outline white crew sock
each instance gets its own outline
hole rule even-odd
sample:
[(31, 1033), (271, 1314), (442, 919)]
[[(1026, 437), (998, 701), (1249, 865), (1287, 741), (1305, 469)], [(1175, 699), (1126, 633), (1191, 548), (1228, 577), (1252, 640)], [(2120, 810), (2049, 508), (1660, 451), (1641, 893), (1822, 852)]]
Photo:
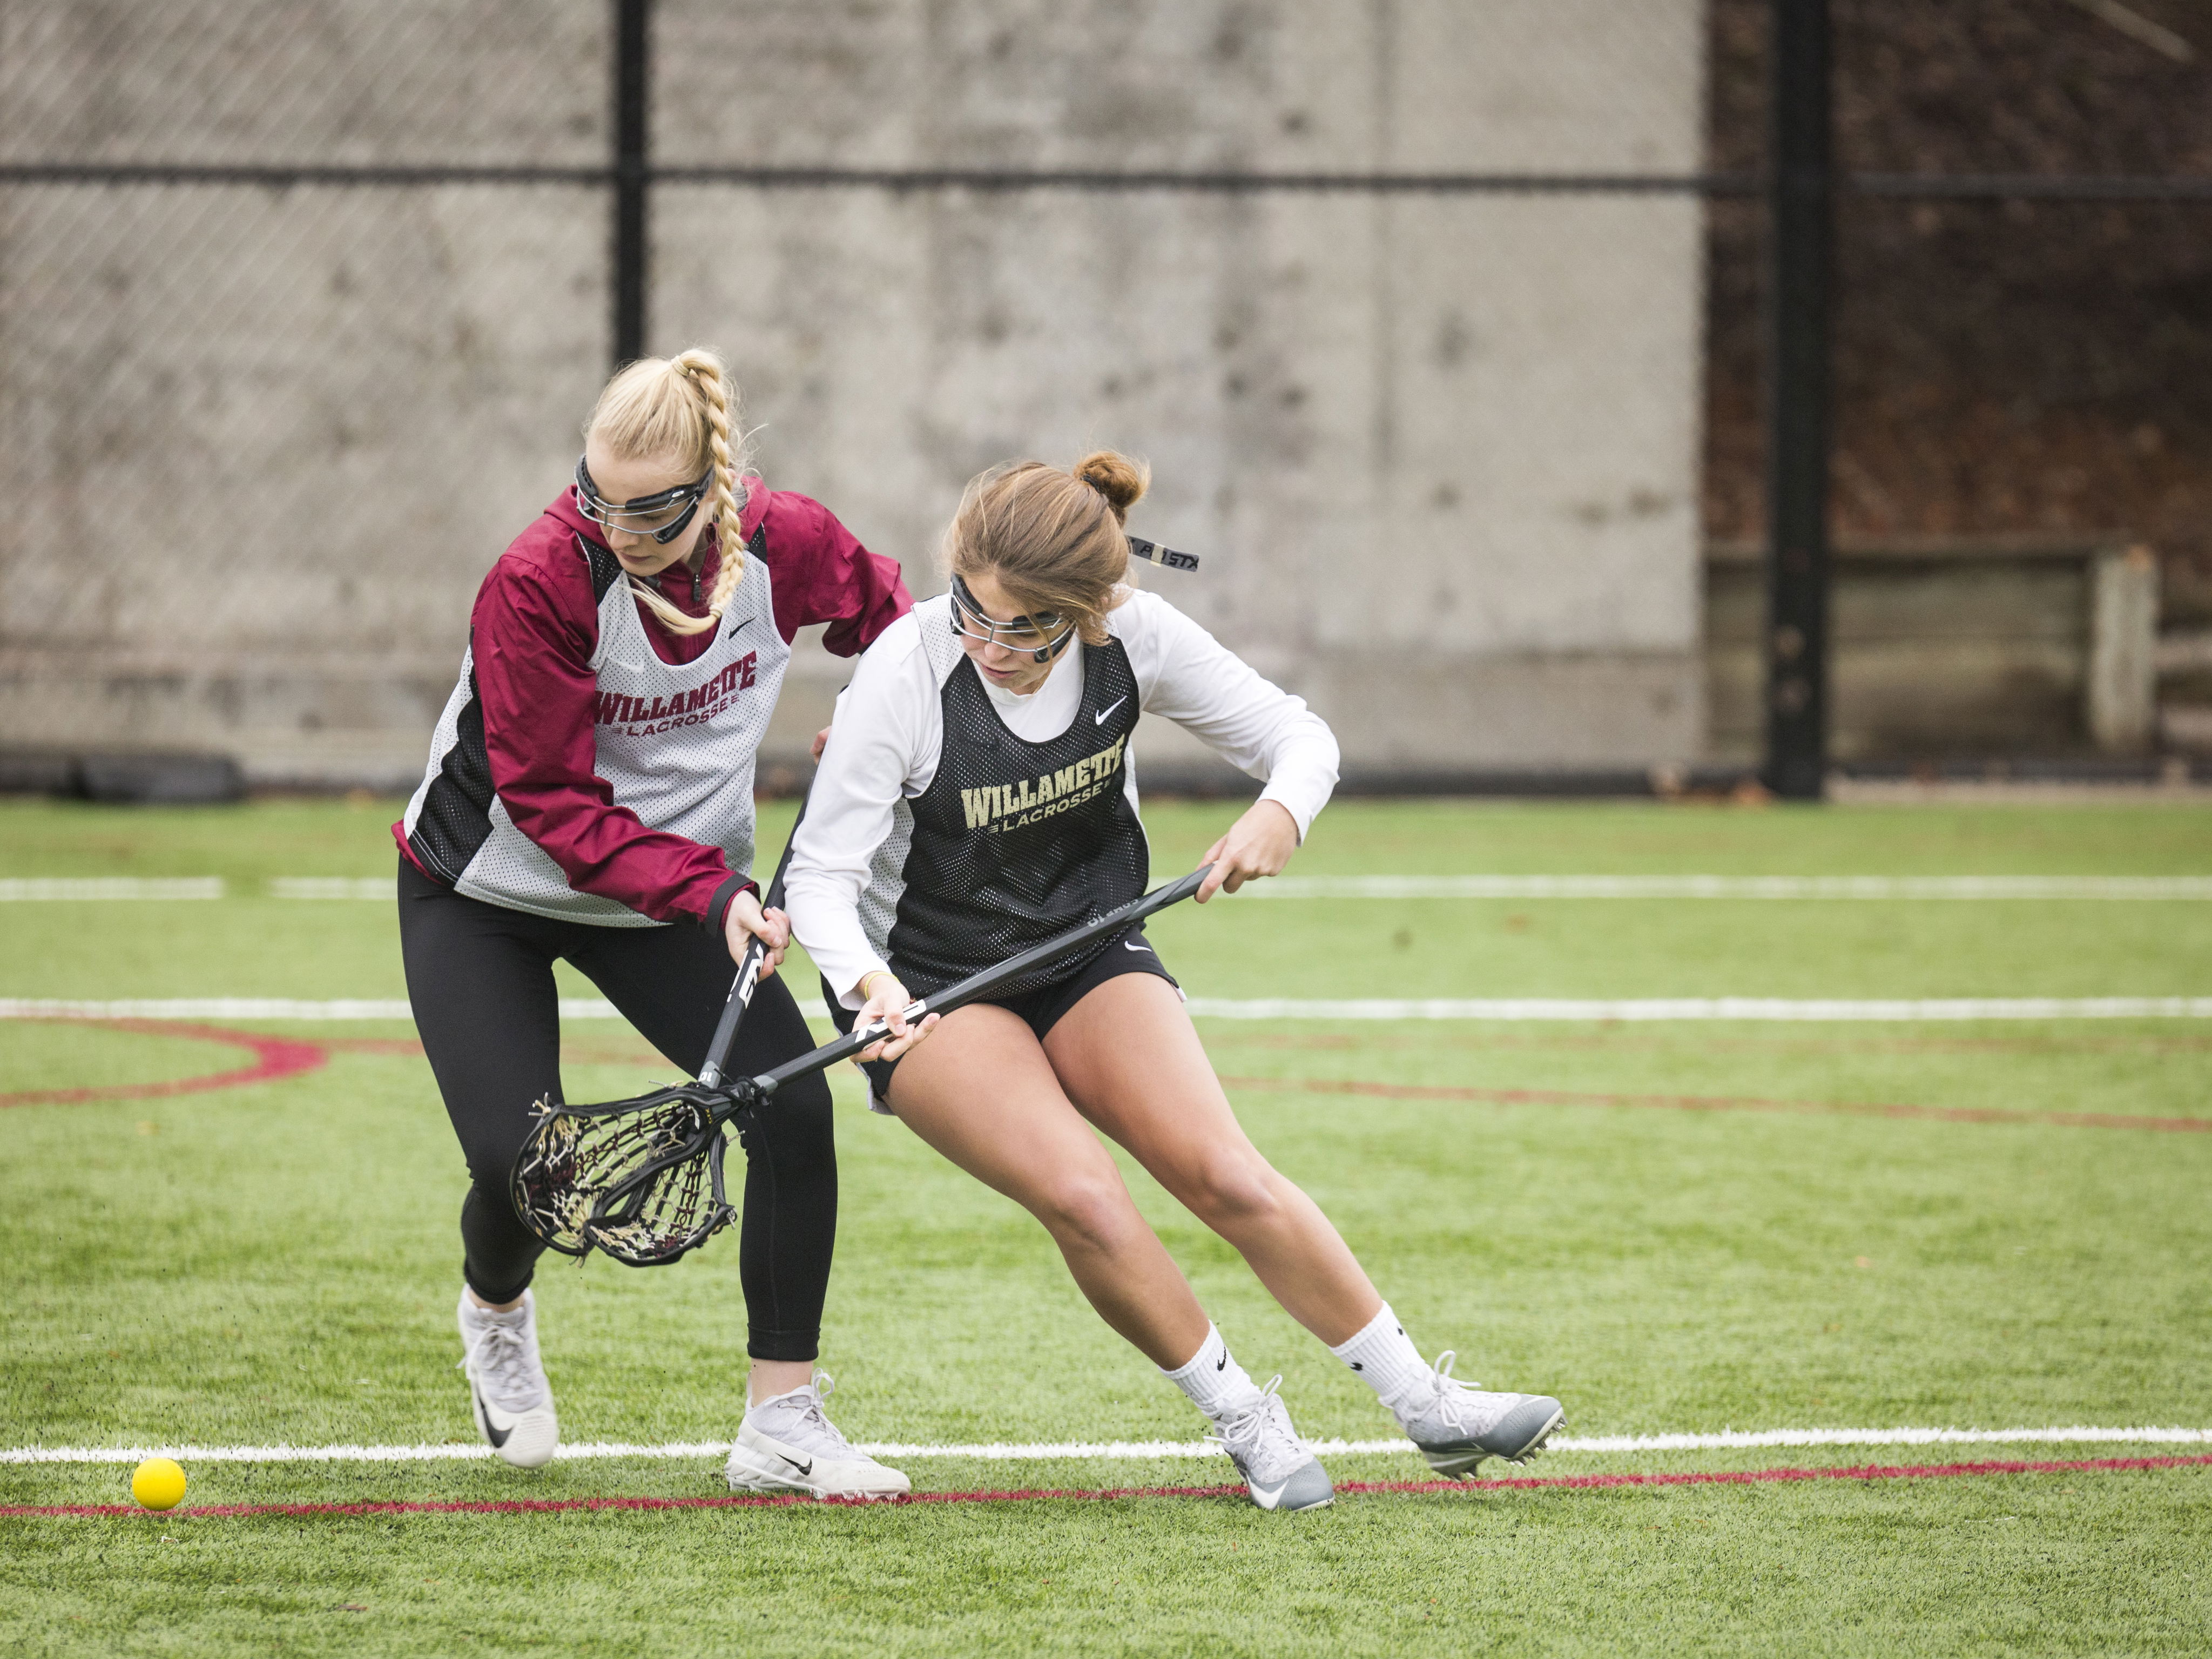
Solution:
[(1387, 1302), (1372, 1320), (1355, 1335), (1330, 1350), (1374, 1389), (1383, 1404), (1395, 1411), (1417, 1384), (1433, 1376), (1432, 1369), (1411, 1340)]
[(1162, 1375), (1176, 1384), (1208, 1418), (1217, 1421), (1251, 1408), (1259, 1400), (1261, 1393), (1242, 1366), (1231, 1356), (1217, 1328), (1209, 1323), (1206, 1337), (1195, 1355), (1182, 1366), (1173, 1370), (1163, 1370)]

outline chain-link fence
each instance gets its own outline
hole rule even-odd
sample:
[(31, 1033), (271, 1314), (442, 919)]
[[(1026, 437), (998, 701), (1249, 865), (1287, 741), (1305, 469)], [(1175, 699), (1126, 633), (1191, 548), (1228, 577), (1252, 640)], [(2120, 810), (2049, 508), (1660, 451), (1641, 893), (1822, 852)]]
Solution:
[[(483, 568), (566, 477), (580, 422), (618, 343), (722, 345), (740, 369), (770, 483), (816, 495), (931, 591), (930, 545), (963, 479), (993, 459), (1115, 442), (1153, 460), (1147, 532), (1207, 556), (1173, 596), (1340, 724), (1352, 775), (1396, 787), (1469, 784), (1503, 769), (1680, 769), (1757, 758), (1765, 659), (1755, 548), (1765, 532), (1770, 0), (1377, 0), (1368, 5), (728, 3), (658, 0), (641, 59), (644, 0), (185, 0), (159, 7), (0, 0), (0, 445), (15, 484), (0, 526), (0, 743), (22, 749), (156, 744), (233, 750), (264, 780), (398, 782), (416, 764)], [(2100, 563), (2142, 542), (2163, 562), (2168, 748), (2190, 740), (2189, 641), (2212, 622), (2212, 31), (2180, 0), (1978, 0), (1954, 8), (1840, 0), (1834, 15), (1838, 245), (1834, 313), (1837, 755), (1856, 764), (2128, 747), (2091, 708)], [(775, 741), (794, 759), (842, 671), (803, 657)], [(1958, 623), (1935, 646), (1881, 618), (1929, 611)], [(1146, 738), (1156, 773), (1200, 763), (1163, 732)], [(1915, 576), (1917, 591), (1853, 575), (1876, 552)], [(1972, 659), (1976, 690), (1925, 693)]]
[[(2022, 770), (2021, 759), (2100, 757), (2115, 770), (2166, 769), (2212, 744), (2199, 704), (2212, 695), (2185, 666), (2212, 618), (2212, 14), (2170, 0), (2055, 0), (1930, 7), (1906, 0), (1836, 0), (1832, 9), (1837, 189), (1831, 520), (1838, 545), (1835, 744), (1843, 759), (1946, 771)], [(1765, 425), (1759, 292), (1767, 256), (1759, 204), (1717, 205), (1713, 216), (1704, 512), (1710, 537), (1724, 546), (1764, 538)], [(1711, 166), (1723, 173), (1764, 169), (1772, 82), (1768, 0), (1714, 0)], [(2155, 560), (2162, 647), (2147, 636), (2154, 615), (2135, 594), (2136, 642), (2108, 636), (2100, 666), (2124, 706), (2091, 718), (2100, 550), (2110, 599), (2116, 561), (2137, 546)], [(1741, 656), (1735, 693), (1715, 696), (1715, 740), (1747, 754), (1758, 739)], [(2130, 607), (2106, 605), (2108, 635)]]
[(27, 747), (144, 744), (241, 749), (262, 776), (390, 781), (450, 688), (470, 599), (491, 556), (538, 507), (606, 362), (606, 216), (603, 186), (501, 177), (501, 169), (605, 168), (608, 128), (606, 8), (597, 0), (374, 3), (8, 3), (0, 22), (0, 438), (12, 484), (0, 540), (0, 702), (7, 741)]

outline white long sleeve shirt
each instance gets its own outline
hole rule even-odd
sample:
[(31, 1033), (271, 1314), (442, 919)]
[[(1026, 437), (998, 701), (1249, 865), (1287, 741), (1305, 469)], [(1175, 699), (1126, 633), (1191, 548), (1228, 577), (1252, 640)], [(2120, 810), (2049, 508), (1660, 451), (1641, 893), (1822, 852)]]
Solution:
[[(887, 968), (861, 920), (860, 906), (877, 854), (891, 831), (897, 802), (923, 794), (935, 775), (943, 744), (942, 684), (921, 639), (921, 621), (950, 605), (939, 595), (890, 626), (865, 653), (838, 703), (832, 733), (811, 791), (787, 878), (787, 906), (797, 937), (848, 1009), (860, 1006), (854, 989), (867, 974)], [(1339, 746), (1327, 725), (1298, 698), (1270, 684), (1200, 626), (1154, 593), (1138, 589), (1106, 617), (1107, 627), (1129, 657), (1143, 710), (1173, 720), (1247, 774), (1265, 781), (1261, 799), (1275, 800), (1291, 814), (1302, 840), (1338, 780)], [(1048, 741), (1066, 732), (1079, 714), (1084, 679), (1080, 640), (1070, 642), (1038, 690), (1024, 696), (981, 681), (992, 706), (1013, 735), (1030, 743)], [(1123, 787), (1133, 811), (1137, 802), (1137, 771), (1131, 757)], [(970, 672), (962, 659), (951, 672)]]

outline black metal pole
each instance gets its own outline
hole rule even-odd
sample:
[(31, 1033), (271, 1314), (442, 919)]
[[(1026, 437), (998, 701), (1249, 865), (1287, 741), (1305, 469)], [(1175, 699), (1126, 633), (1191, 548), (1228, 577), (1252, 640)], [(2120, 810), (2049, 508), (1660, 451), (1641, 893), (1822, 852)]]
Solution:
[(1830, 286), (1832, 220), (1828, 7), (1826, 0), (1773, 0), (1771, 145), (1767, 309), (1768, 374), (1766, 704), (1765, 784), (1783, 799), (1818, 799), (1822, 794), (1827, 757), (1829, 556), (1827, 503), (1830, 447)]
[(617, 368), (645, 355), (649, 185), (649, 0), (615, 0), (614, 107), (614, 193), (611, 252), (612, 359)]

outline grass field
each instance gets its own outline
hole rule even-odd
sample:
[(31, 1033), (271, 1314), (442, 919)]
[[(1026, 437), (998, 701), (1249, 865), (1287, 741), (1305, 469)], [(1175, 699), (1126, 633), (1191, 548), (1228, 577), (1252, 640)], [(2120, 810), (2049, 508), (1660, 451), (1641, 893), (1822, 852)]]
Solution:
[[(1218, 1494), (1225, 1460), (906, 1456), (920, 1492), (970, 1497), (893, 1506), (488, 1508), (501, 1501), (710, 1498), (723, 1492), (718, 1455), (571, 1459), (526, 1475), (479, 1460), (187, 1462), (193, 1490), (174, 1514), (0, 1514), (0, 1653), (1453, 1652), (2204, 1653), (2212, 1633), (2212, 1444), (2142, 1441), (1560, 1450), (1523, 1473), (1539, 1479), (1801, 1472), (1807, 1479), (1349, 1492), (1329, 1510), (1278, 1517)], [(1421, 1343), (1490, 1385), (1559, 1394), (1576, 1438), (1809, 1430), (2212, 1427), (2212, 1021), (1758, 1024), (1206, 1019), (1201, 1030), (1255, 1139), (1331, 1213)], [(0, 1020), (0, 1449), (474, 1444), (453, 1328), (461, 1160), (404, 1021), (250, 1025), (262, 1051), (161, 1023)], [(1164, 916), (1152, 933), (1192, 994), (1212, 998), (2212, 996), (2212, 902), (1237, 899)], [(844, 1214), (823, 1358), (854, 1438), (929, 1446), (1197, 1439), (1198, 1417), (1081, 1304), (1039, 1228), (862, 1106), (852, 1076), (838, 1079)], [(203, 902), (0, 902), (0, 998), (402, 997), (389, 904), (266, 897), (269, 876), (388, 876), (388, 802), (131, 811), (0, 804), (0, 876), (224, 876), (232, 896)], [(2201, 806), (1752, 809), (1345, 803), (1325, 814), (1295, 873), (2207, 874), (2212, 812)], [(548, 1362), (570, 1442), (714, 1442), (735, 1431), (743, 1358), (733, 1239), (669, 1270), (550, 1263), (538, 1283)], [(1274, 1308), (1236, 1258), (1131, 1168), (1131, 1184), (1247, 1365), (1274, 1373), (1309, 1437), (1376, 1439), (1392, 1426), (1365, 1390)], [(0, 1462), (0, 1504), (17, 1509), (124, 1503), (127, 1462)], [(569, 1097), (629, 1093), (670, 1071), (617, 1022), (569, 1027)], [(1229, 809), (1160, 804), (1148, 810), (1159, 872), (1193, 863)], [(1339, 1486), (1424, 1482), (1409, 1454), (1332, 1455)], [(1831, 1477), (1837, 1470), (1998, 1461), (2077, 1466), (2032, 1472)], [(292, 1506), (444, 1503), (487, 1507), (312, 1514)], [(263, 1079), (164, 1094), (162, 1085), (260, 1066)]]

